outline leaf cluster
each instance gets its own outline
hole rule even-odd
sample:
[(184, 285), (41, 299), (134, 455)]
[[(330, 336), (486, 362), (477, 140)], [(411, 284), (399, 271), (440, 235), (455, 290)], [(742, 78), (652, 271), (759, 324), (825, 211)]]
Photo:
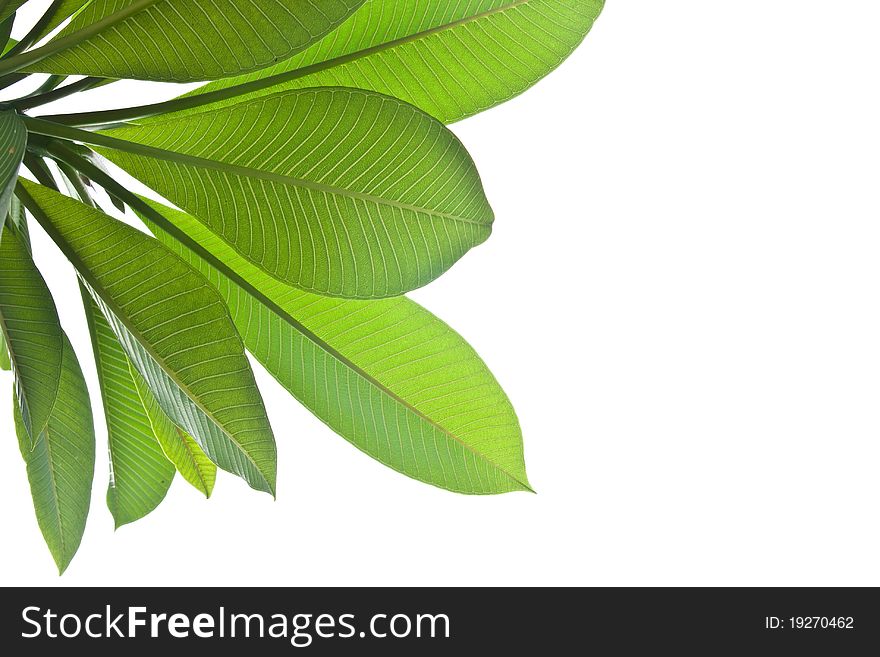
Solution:
[[(92, 405), (103, 411), (110, 460), (107, 505), (118, 527), (145, 517), (161, 503), (176, 475), (209, 498), (220, 469), (238, 476), (255, 490), (276, 494), (276, 444), (248, 354), (333, 431), (392, 469), (434, 486), (467, 495), (529, 491), (520, 426), (509, 399), (477, 353), (448, 325), (403, 295), (436, 279), (490, 236), (495, 217), (471, 156), (447, 126), (517, 96), (558, 66), (582, 41), (603, 8), (604, 0), (179, 0), (53, 0), (33, 25), (16, 25), (16, 14), (28, 0), (0, 0), (0, 86), (11, 98), (0, 102), (0, 367), (12, 371), (15, 427), (41, 531), (61, 572), (67, 567), (80, 544), (88, 515), (96, 458)], [(29, 222), (37, 223), (71, 264), (80, 285), (101, 396), (91, 400), (78, 358), (62, 327), (52, 295), (31, 255)], [(40, 114), (44, 105), (122, 79), (206, 83), (180, 97), (145, 105), (67, 114)], [(140, 196), (118, 180), (118, 169), (147, 185), (164, 203)]]

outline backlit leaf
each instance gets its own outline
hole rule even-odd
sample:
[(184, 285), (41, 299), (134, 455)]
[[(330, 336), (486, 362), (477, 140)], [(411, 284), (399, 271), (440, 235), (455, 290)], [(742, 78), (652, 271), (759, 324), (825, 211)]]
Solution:
[[(474, 0), (451, 2), (447, 0), (368, 0), (345, 24), (303, 52), (286, 61), (257, 72), (213, 82), (192, 93), (199, 94), (271, 77), (278, 82), (254, 94), (259, 95), (286, 89), (325, 86), (344, 86), (375, 90), (408, 101), (448, 124), (479, 112), (517, 96), (558, 66), (583, 40), (604, 6), (604, 0)], [(220, 105), (238, 102), (235, 98)]]
[(521, 429), (508, 398), (481, 359), (462, 338), (438, 318), (405, 297), (371, 301), (331, 299), (304, 292), (279, 283), (246, 262), (189, 215), (151, 202), (152, 207), (233, 269), (262, 294), (259, 298), (233, 282), (142, 216), (159, 237), (204, 273), (224, 296), (249, 350), (286, 389), (335, 431), (363, 451), (396, 470), (420, 480), (458, 493), (490, 494), (530, 490), (525, 470)]
[(60, 572), (65, 570), (79, 547), (85, 527), (89, 509), (95, 461), (95, 441), (92, 414), (86, 385), (76, 356), (66, 336), (62, 335), (63, 347), (62, 366), (58, 391), (48, 422), (32, 443), (21, 417), (20, 405), (16, 402), (14, 411), (16, 431), (21, 452), (26, 464), (28, 478), (38, 523), (47, 544)]
[(144, 377), (165, 414), (190, 434), (217, 465), (244, 478), (253, 488), (274, 494), (276, 462), (274, 438), (241, 341), (221, 297), (200, 274), (160, 243), (95, 209), (28, 181), (22, 181), (23, 201), (75, 267), (139, 374)]
[(90, 139), (107, 147), (99, 149), (109, 159), (199, 219), (250, 262), (280, 280), (319, 294), (361, 298), (392, 297), (429, 283), (490, 234), (493, 215), (474, 164), (460, 142), (442, 124), (397, 99), (355, 89), (319, 89), (287, 92), (228, 108), (158, 123), (116, 129)]
[(107, 427), (110, 462), (110, 479), (107, 495), (107, 503), (117, 528), (145, 517), (162, 502), (173, 479), (175, 468), (165, 456), (130, 369), (128, 358), (102, 313), (87, 292), (83, 289), (83, 299), (89, 326), (101, 390)]
[(5, 224), (2, 228), (3, 235), (0, 241), (0, 327), (4, 335), (16, 381), (16, 389), (23, 425), (29, 435), (35, 439), (46, 425), (54, 404), (62, 367), (63, 335), (54, 302), (42, 277), (37, 269), (21, 236)]
[(215, 79), (259, 69), (292, 56), (326, 34), (349, 16), (364, 0), (213, 0), (209, 3), (199, 0), (93, 0), (54, 38), (57, 43), (71, 35), (88, 30), (87, 38), (57, 52), (30, 66), (29, 71), (59, 74), (78, 74), (111, 78), (130, 78), (180, 82)]

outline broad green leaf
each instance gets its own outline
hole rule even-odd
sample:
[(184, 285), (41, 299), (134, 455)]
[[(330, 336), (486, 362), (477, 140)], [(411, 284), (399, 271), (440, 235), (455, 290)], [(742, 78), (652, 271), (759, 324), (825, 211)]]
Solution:
[(521, 430), (508, 398), (481, 359), (461, 337), (436, 317), (407, 298), (369, 301), (332, 299), (297, 290), (271, 279), (238, 256), (194, 218), (151, 201), (152, 207), (259, 290), (262, 301), (164, 233), (145, 215), (141, 216), (158, 237), (201, 270), (224, 296), (249, 350), (287, 390), (334, 430), (358, 448), (396, 470), (417, 479), (458, 493), (491, 494), (530, 490), (525, 470)]
[(48, 547), (61, 573), (66, 569), (80, 545), (89, 509), (95, 462), (95, 440), (92, 414), (86, 385), (76, 356), (66, 336), (63, 336), (63, 355), (58, 392), (48, 423), (32, 444), (20, 412), (20, 404), (16, 403), (14, 411), (16, 431), (21, 452), (25, 462), (38, 523)]
[(16, 388), (23, 426), (34, 440), (48, 423), (55, 400), (62, 368), (63, 335), (54, 302), (42, 277), (37, 269), (21, 236), (5, 224), (0, 246), (0, 328), (5, 337), (16, 382)]
[[(199, 0), (93, 0), (46, 47), (54, 50), (72, 41), (70, 45), (30, 66), (29, 71), (69, 75), (78, 74), (111, 78), (130, 78), (180, 82), (216, 79), (262, 68), (287, 58), (309, 46), (341, 23), (361, 4), (363, 0), (213, 0), (209, 3)], [(66, 39), (81, 31), (77, 38)]]
[(162, 409), (176, 425), (183, 427), (218, 466), (244, 478), (253, 488), (274, 494), (276, 463), (275, 443), (262, 401), (240, 339), (222, 299), (202, 276), (159, 242), (93, 208), (23, 179), (19, 188), (24, 203), (72, 263), (140, 375), (144, 377)]
[(10, 38), (2, 49), (0, 49), (0, 55), (5, 54), (18, 43), (15, 39)]
[(192, 437), (173, 424), (157, 403), (147, 384), (131, 365), (130, 371), (143, 405), (150, 419), (155, 435), (159, 442), (166, 458), (171, 461), (184, 479), (207, 497), (212, 493), (216, 478), (216, 467), (204, 453)]
[(27, 129), (16, 112), (10, 111), (0, 111), (0, 217), (5, 217), (9, 209), (19, 169), (25, 153), (27, 141)]
[(106, 131), (116, 139), (99, 151), (116, 164), (198, 218), (251, 263), (280, 280), (312, 292), (334, 296), (369, 298), (394, 296), (429, 283), (490, 234), (493, 215), (474, 164), (460, 142), (442, 124), (397, 99), (356, 89), (318, 89), (286, 92), (228, 108), (165, 122)]
[[(343, 86), (370, 89), (408, 101), (448, 124), (500, 104), (525, 91), (564, 61), (586, 36), (604, 6), (604, 0), (470, 0), (462, 3), (445, 0), (368, 0), (345, 24), (303, 52), (286, 61), (260, 71), (211, 83), (191, 93), (198, 94), (270, 78), (277, 83), (252, 95), (260, 95), (286, 89), (325, 86)], [(232, 99), (221, 104), (231, 104), (241, 99)]]
[(164, 499), (173, 479), (175, 468), (163, 453), (154, 427), (138, 389), (125, 352), (100, 310), (86, 290), (82, 289), (84, 305), (88, 321), (99, 379), (107, 428), (110, 463), (110, 481), (107, 494), (107, 504), (114, 519), (116, 528), (139, 520), (154, 510)]

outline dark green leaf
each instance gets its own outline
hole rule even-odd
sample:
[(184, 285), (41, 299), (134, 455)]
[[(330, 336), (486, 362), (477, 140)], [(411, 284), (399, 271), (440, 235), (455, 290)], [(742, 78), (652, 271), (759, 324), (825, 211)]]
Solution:
[(0, 21), (4, 20), (13, 15), (21, 6), (25, 4), (28, 0), (0, 0)]
[[(77, 74), (111, 78), (131, 78), (180, 82), (215, 79), (259, 69), (289, 57), (305, 48), (340, 24), (361, 4), (363, 0), (214, 0), (207, 4), (199, 0), (92, 0), (46, 48), (52, 54), (29, 66), (28, 71), (70, 75)], [(67, 39), (81, 31), (80, 37)]]
[(107, 494), (107, 503), (117, 527), (139, 520), (155, 509), (163, 500), (174, 476), (175, 468), (165, 456), (159, 442), (152, 422), (139, 392), (125, 353), (99, 308), (83, 288), (83, 300), (88, 321), (99, 378), (107, 427), (110, 462), (110, 481)]
[(27, 143), (27, 129), (16, 112), (11, 111), (0, 111), (0, 217), (5, 217), (8, 212), (20, 165), (24, 157)]
[(37, 269), (21, 236), (8, 225), (4, 225), (0, 248), (0, 328), (4, 334), (16, 380), (16, 388), (23, 424), (28, 434), (35, 439), (47, 424), (54, 404), (62, 368), (63, 334), (52, 297), (42, 277)]
[[(375, 90), (408, 101), (448, 124), (479, 112), (517, 96), (558, 66), (583, 40), (604, 6), (604, 0), (472, 0), (464, 3), (445, 0), (370, 0), (337, 30), (295, 57), (255, 73), (214, 82), (192, 93), (199, 94), (268, 78), (277, 83), (252, 95), (260, 95), (286, 89), (325, 86), (344, 86)], [(238, 102), (235, 98), (220, 104)]]
[(389, 297), (425, 285), (443, 273), (470, 249), (489, 237), (493, 216), (473, 162), (456, 137), (436, 120), (400, 101), (371, 92), (351, 89), (318, 89), (286, 92), (237, 106), (170, 121), (107, 131), (114, 139), (101, 142), (102, 136), (84, 137), (111, 147), (99, 149), (106, 157), (205, 223), (248, 261), (280, 280), (319, 294), (358, 298)]
[(221, 297), (200, 274), (158, 242), (91, 207), (24, 180), (19, 188), (24, 203), (73, 264), (139, 374), (144, 377), (165, 414), (190, 434), (217, 465), (244, 478), (253, 488), (274, 493), (276, 462), (274, 438), (241, 341)]
[(95, 461), (95, 440), (91, 409), (86, 385), (76, 356), (66, 336), (62, 335), (63, 362), (57, 394), (48, 423), (32, 443), (22, 420), (19, 403), (15, 404), (15, 424), (21, 452), (26, 464), (29, 483), (39, 526), (60, 572), (64, 572), (79, 547), (83, 534), (89, 509)]
[(4, 53), (9, 45), (11, 34), (15, 19), (15, 15), (13, 14), (4, 19), (0, 20), (0, 53)]
[(429, 312), (406, 298), (370, 301), (332, 299), (297, 290), (273, 280), (243, 260), (194, 218), (150, 201), (151, 206), (259, 290), (259, 297), (246, 291), (156, 227), (146, 215), (141, 215), (156, 235), (202, 271), (224, 296), (249, 350), (283, 386), (329, 426), (360, 449), (394, 469), (419, 480), (462, 494), (490, 494), (530, 490), (525, 470), (521, 430), (509, 400), (482, 360), (460, 336)]

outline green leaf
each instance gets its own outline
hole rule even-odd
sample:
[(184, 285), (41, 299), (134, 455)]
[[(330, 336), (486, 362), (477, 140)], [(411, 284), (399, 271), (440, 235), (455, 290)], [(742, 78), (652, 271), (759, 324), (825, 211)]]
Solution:
[(215, 0), (207, 4), (199, 0), (92, 0), (57, 37), (28, 60), (37, 60), (27, 70), (31, 72), (184, 82), (215, 79), (259, 69), (289, 57), (305, 48), (341, 24), (364, 0)]
[[(189, 95), (215, 91), (261, 79), (274, 84), (251, 95), (260, 95), (286, 89), (325, 86), (343, 86), (370, 89), (405, 100), (449, 124), (505, 102), (529, 88), (563, 62), (586, 36), (604, 6), (604, 0), (473, 0), (466, 2), (449, 2), (445, 0), (369, 0), (337, 30), (295, 57), (257, 72), (208, 84)], [(232, 98), (219, 104), (224, 105), (240, 101)]]
[(27, 141), (27, 129), (17, 113), (10, 110), (0, 112), (0, 165), (0, 217), (5, 217), (9, 209), (19, 169), (25, 153)]
[(25, 462), (38, 523), (48, 547), (61, 573), (65, 571), (81, 543), (89, 509), (95, 462), (95, 436), (87, 388), (76, 356), (67, 338), (63, 335), (63, 357), (57, 396), (47, 425), (32, 444), (20, 412), (20, 404), (16, 403), (14, 412), (16, 431), (21, 452)]
[(0, 370), (9, 371), (11, 370), (11, 364), (4, 334), (0, 331)]
[[(102, 154), (182, 208), (196, 216), (251, 263), (282, 281), (319, 294), (360, 298), (393, 297), (431, 282), (490, 234), (493, 215), (474, 164), (460, 142), (442, 124), (399, 100), (356, 89), (318, 89), (286, 92), (230, 108), (189, 116), (178, 120), (106, 131), (115, 139), (103, 142)], [(83, 139), (102, 140), (87, 133)]]
[(93, 208), (23, 179), (18, 189), (24, 203), (73, 264), (140, 375), (144, 377), (164, 412), (178, 425), (184, 428), (217, 465), (244, 478), (253, 488), (274, 494), (276, 462), (275, 444), (262, 401), (240, 339), (221, 297), (200, 274), (160, 243)]
[(21, 6), (25, 4), (28, 0), (6, 0), (4, 1), (0, 1), (0, 21), (2, 21), (13, 15)]
[(40, 32), (37, 38), (37, 42), (49, 34), (70, 17), (75, 15), (91, 2), (91, 0), (62, 0), (58, 6), (55, 12), (49, 21)]
[(13, 14), (4, 19), (0, 19), (0, 54), (6, 52), (11, 37), (11, 33), (15, 19), (15, 15)]
[(143, 377), (142, 378), (131, 365), (130, 372), (143, 405), (150, 419), (155, 435), (159, 442), (166, 458), (172, 462), (184, 479), (207, 497), (212, 493), (216, 478), (216, 467), (204, 453), (192, 437), (175, 425), (160, 408)]
[(398, 471), (422, 481), (459, 493), (490, 494), (529, 490), (524, 461), (521, 430), (509, 400), (482, 360), (460, 336), (429, 312), (405, 298), (371, 301), (332, 299), (297, 290), (273, 280), (242, 259), (193, 217), (150, 201), (149, 205), (246, 280), (252, 289), (241, 287), (156, 227), (147, 214), (140, 214), (156, 235), (202, 271), (223, 295), (249, 350), (283, 386), (329, 426), (361, 450)]
[(35, 439), (48, 423), (55, 400), (62, 368), (63, 334), (52, 297), (42, 277), (37, 269), (21, 236), (7, 225), (2, 228), (3, 235), (0, 241), (0, 328), (4, 334), (16, 380), (16, 389), (23, 425), (30, 436)]
[(99, 309), (87, 291), (80, 286), (89, 326), (101, 390), (107, 427), (110, 462), (110, 481), (107, 494), (107, 504), (114, 519), (116, 528), (139, 520), (154, 510), (164, 499), (173, 479), (175, 469), (172, 463), (165, 457), (152, 422), (138, 389), (125, 352)]

